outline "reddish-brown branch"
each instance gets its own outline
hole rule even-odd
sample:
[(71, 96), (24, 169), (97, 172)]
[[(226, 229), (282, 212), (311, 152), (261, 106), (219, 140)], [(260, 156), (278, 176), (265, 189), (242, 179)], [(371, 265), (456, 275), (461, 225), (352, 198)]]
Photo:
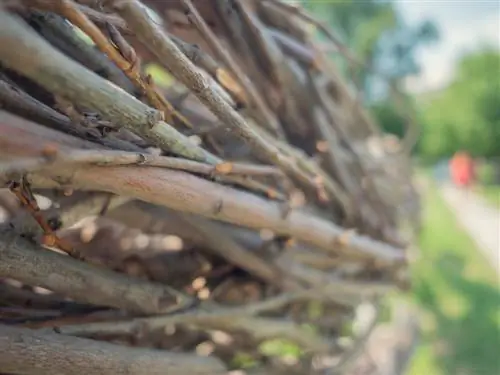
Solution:
[(23, 207), (30, 213), (44, 232), (43, 240), (43, 244), (47, 246), (54, 247), (54, 246), (59, 249), (70, 255), (77, 257), (77, 254), (71, 245), (62, 239), (58, 237), (42, 214), (40, 209), (28, 186), (25, 185), (16, 181), (11, 182), (9, 187), (18, 199)]

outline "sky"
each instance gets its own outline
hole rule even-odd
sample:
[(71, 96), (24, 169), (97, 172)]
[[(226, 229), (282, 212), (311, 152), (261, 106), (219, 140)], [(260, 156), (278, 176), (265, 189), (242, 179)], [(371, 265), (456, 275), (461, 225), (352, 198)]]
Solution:
[(500, 0), (396, 0), (399, 9), (409, 24), (417, 24), (426, 19), (433, 20), (440, 32), (440, 41), (428, 47), (422, 47), (418, 54), (418, 59), (422, 68), (422, 74), (417, 77), (412, 77), (407, 80), (407, 87), (409, 91), (416, 93), (438, 90), (448, 84), (453, 77), (455, 63), (465, 51), (469, 51), (479, 48), (484, 44), (494, 45), (500, 49)]

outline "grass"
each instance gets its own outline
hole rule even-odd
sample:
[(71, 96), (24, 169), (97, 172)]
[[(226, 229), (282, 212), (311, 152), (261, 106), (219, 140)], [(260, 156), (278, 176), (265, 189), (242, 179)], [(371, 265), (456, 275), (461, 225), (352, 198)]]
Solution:
[(422, 311), (422, 324), (423, 336), (411, 364), (408, 375), (495, 375), (500, 373), (500, 296), (497, 276), (477, 249), (471, 239), (460, 229), (453, 215), (435, 189), (431, 186), (425, 198), (422, 232), (420, 238), (421, 257), (413, 269), (414, 288), (413, 297)]
[(480, 165), (477, 172), (479, 185), (477, 191), (485, 200), (496, 207), (500, 208), (500, 187), (495, 180), (495, 165), (493, 161), (485, 162)]
[(484, 185), (479, 188), (478, 191), (483, 198), (488, 202), (498, 208), (500, 208), (500, 185)]

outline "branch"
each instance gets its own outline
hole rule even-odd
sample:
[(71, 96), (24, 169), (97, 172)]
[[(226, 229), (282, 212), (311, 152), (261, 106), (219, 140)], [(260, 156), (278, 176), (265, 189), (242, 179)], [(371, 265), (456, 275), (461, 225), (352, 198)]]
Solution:
[(349, 248), (357, 253), (373, 257), (382, 263), (402, 262), (405, 257), (402, 250), (347, 231), (330, 222), (302, 211), (292, 209), (289, 215), (284, 219), (282, 208), (279, 204), (269, 200), (208, 181), (182, 172), (144, 167), (107, 167), (105, 175), (102, 167), (87, 167), (57, 172), (54, 176), (55, 180), (62, 178), (66, 184), (76, 188), (107, 191), (120, 195), (130, 196), (156, 204), (256, 229), (267, 228), (280, 234), (286, 234), (334, 253), (342, 246)]
[(3, 109), (19, 114), (23, 113), (23, 116), (32, 120), (40, 122), (58, 130), (82, 137), (86, 136), (87, 130), (79, 127), (73, 127), (70, 121), (67, 117), (41, 102), (32, 97), (17, 87), (0, 78), (0, 100)]
[[(62, 17), (55, 13), (30, 9), (27, 13), (27, 19), (30, 25), (34, 25), (35, 29), (48, 41), (59, 50), (91, 70), (108, 79), (131, 94), (135, 89), (132, 83), (120, 69), (105, 55), (100, 52), (95, 46), (88, 43), (84, 40), (75, 32), (75, 28)], [(52, 8), (58, 1), (51, 1)], [(33, 5), (33, 0), (29, 0), (31, 5)]]
[(317, 20), (306, 12), (300, 7), (292, 4), (288, 4), (280, 0), (261, 0), (260, 1), (269, 2), (273, 4), (287, 12), (298, 17), (307, 22), (313, 25), (317, 28), (328, 37), (337, 48), (339, 52), (347, 58), (351, 62), (362, 66), (365, 64), (357, 58), (340, 40), (329, 28), (322, 23)]
[(43, 287), (81, 302), (114, 307), (141, 313), (150, 314), (164, 312), (188, 305), (191, 301), (178, 292), (168, 287), (135, 279), (107, 270), (98, 268), (71, 258), (39, 247), (13, 233), (4, 227), (0, 236), (0, 277), (12, 278), (29, 285)]
[(15, 305), (28, 308), (47, 309), (55, 309), (68, 310), (73, 308), (75, 310), (89, 308), (89, 305), (81, 304), (65, 300), (64, 298), (55, 294), (40, 294), (23, 288), (0, 283), (0, 293), (2, 296), (2, 302), (8, 305)]
[[(147, 231), (153, 225), (159, 229), (155, 233), (169, 233), (177, 235), (191, 243), (218, 254), (251, 273), (259, 275), (261, 268), (257, 268), (257, 272), (253, 272), (258, 265), (253, 263), (252, 259), (264, 245), (265, 241), (256, 233), (247, 229), (213, 221), (204, 220), (194, 215), (174, 213), (168, 209), (151, 205), (141, 202), (137, 202), (111, 213), (112, 218), (124, 220), (126, 224), (132, 227), (139, 227)], [(280, 282), (279, 269), (282, 273), (294, 275), (292, 279), (303, 281), (307, 284), (314, 285), (314, 289), (303, 291), (309, 294), (311, 298), (331, 300), (344, 304), (352, 305), (358, 303), (360, 298), (383, 294), (396, 288), (388, 281), (370, 280), (355, 280), (350, 277), (359, 273), (359, 267), (362, 267), (362, 262), (350, 263), (358, 266), (358, 270), (349, 266), (349, 260), (344, 257), (338, 257), (334, 258), (310, 248), (303, 249), (289, 248), (279, 257), (268, 260), (269, 266), (262, 268), (267, 269), (279, 268), (274, 273), (274, 282)], [(220, 233), (224, 233), (232, 239), (229, 243), (236, 243), (240, 249), (243, 245), (245, 250), (251, 257), (246, 256), (234, 260), (230, 259), (242, 250), (229, 247), (222, 249), (222, 244), (217, 239), (221, 237)], [(183, 220), (185, 218), (191, 222), (198, 221), (201, 225), (206, 223), (210, 226), (204, 229), (213, 237), (207, 240), (204, 236), (203, 230), (192, 230), (191, 226)], [(287, 280), (285, 286), (296, 292), (296, 280), (292, 283)], [(335, 277), (331, 274), (332, 268), (338, 271), (339, 277)], [(254, 309), (255, 305), (250, 305), (244, 308), (249, 311)], [(137, 218), (131, 223), (130, 218)]]
[(285, 172), (287, 172), (304, 186), (311, 190), (316, 191), (317, 187), (314, 182), (315, 176), (310, 175), (297, 166), (297, 161), (282, 154), (277, 147), (266, 140), (254, 129), (217, 93), (211, 88), (208, 82), (163, 30), (154, 23), (138, 1), (124, 2), (113, 0), (109, 2), (114, 5), (117, 11), (127, 22), (144, 44), (149, 46), (151, 50), (172, 72), (178, 79), (197, 95), (200, 100), (225, 124), (233, 130), (235, 134), (245, 141), (260, 158), (278, 166)]
[(166, 168), (204, 175), (211, 178), (216, 178), (221, 182), (243, 187), (250, 191), (282, 201), (287, 200), (284, 195), (269, 186), (248, 178), (252, 176), (259, 177), (273, 176), (283, 178), (282, 172), (275, 167), (250, 164), (225, 162), (214, 165), (207, 164), (181, 158), (160, 156), (144, 153), (137, 153), (106, 150), (99, 151), (73, 150), (62, 152), (54, 149), (54, 154), (49, 158), (42, 156), (35, 158), (26, 158), (0, 163), (0, 176), (10, 176), (21, 173), (40, 171), (49, 168), (53, 170), (63, 167), (78, 166), (83, 167), (87, 164), (102, 166), (114, 166), (127, 165), (148, 166)]
[(72, 337), (62, 335), (0, 325), (0, 368), (5, 372), (16, 375), (50, 375), (59, 374), (94, 375), (110, 374), (119, 375), (186, 375), (225, 374), (228, 372), (219, 361), (213, 358), (204, 358), (194, 355), (172, 353), (165, 351), (136, 348), (130, 348), (92, 340)]
[(360, 299), (383, 295), (397, 288), (393, 283), (377, 281), (378, 280), (363, 281), (343, 279), (330, 273), (322, 272), (314, 269), (294, 262), (285, 256), (280, 259), (277, 262), (281, 269), (289, 271), (287, 272), (298, 280), (300, 280), (313, 287), (317, 288), (323, 286), (323, 295), (332, 295), (331, 299), (335, 301), (338, 296), (341, 300), (357, 300), (358, 303)]
[(246, 103), (248, 100), (245, 93), (239, 83), (233, 78), (231, 74), (219, 65), (210, 55), (206, 53), (197, 46), (185, 42), (174, 35), (168, 35), (175, 42), (177, 46), (192, 62), (208, 72), (216, 81), (237, 99), (240, 103)]
[(222, 175), (271, 176), (283, 176), (282, 172), (278, 169), (274, 167), (240, 163), (221, 163), (214, 165), (198, 162), (187, 159), (172, 157), (159, 156), (151, 154), (108, 150), (73, 150), (65, 152), (58, 152), (50, 158), (45, 157), (20, 159), (10, 162), (0, 163), (0, 174), (5, 174), (33, 172), (47, 168), (56, 168), (60, 166), (68, 167), (73, 165), (82, 167), (86, 164), (101, 166), (115, 166), (136, 165), (166, 168), (184, 171), (209, 176)]
[(283, 131), (279, 122), (274, 115), (269, 109), (262, 99), (256, 88), (234, 60), (231, 55), (218, 40), (216, 36), (193, 5), (190, 0), (182, 0), (182, 4), (187, 13), (187, 17), (205, 39), (212, 49), (231, 71), (241, 84), (258, 111), (259, 116), (264, 125), (279, 136), (283, 136)]
[(271, 284), (278, 285), (287, 289), (298, 290), (298, 284), (286, 277), (284, 272), (272, 264), (272, 262), (267, 262), (239, 244), (230, 237), (225, 234), (221, 228), (207, 220), (201, 218), (179, 215), (182, 222), (192, 230), (198, 233), (202, 236), (206, 246), (213, 252), (225, 259), (230, 263), (234, 264), (265, 281)]
[(257, 4), (259, 17), (260, 16), (266, 24), (292, 36), (299, 41), (308, 44), (310, 44), (308, 40), (308, 33), (301, 20), (295, 17), (290, 17), (288, 13), (283, 11), (279, 6), (273, 3), (265, 1), (258, 1)]
[(377, 303), (372, 305), (375, 309), (375, 313), (372, 318), (367, 324), (365, 328), (354, 340), (352, 347), (345, 351), (342, 355), (337, 364), (332, 368), (325, 371), (325, 373), (335, 375), (340, 375), (345, 374), (364, 350), (366, 346), (366, 344), (377, 325), (381, 312), (381, 306)]
[(69, 118), (34, 98), (19, 88), (8, 82), (8, 80), (0, 76), (0, 102), (3, 108), (14, 113), (52, 128), (85, 139), (90, 139), (103, 145), (114, 149), (130, 151), (137, 151), (142, 150), (137, 146), (133, 145), (132, 143), (115, 138), (111, 134), (107, 137), (102, 137), (96, 129), (87, 128), (77, 123), (72, 123)]
[(312, 49), (305, 45), (292, 38), (286, 34), (276, 29), (269, 28), (267, 31), (274, 39), (282, 49), (284, 53), (293, 57), (298, 61), (312, 68), (316, 68), (317, 63), (316, 60), (316, 55)]
[(102, 117), (122, 126), (138, 134), (164, 150), (178, 154), (190, 159), (214, 163), (218, 162), (218, 158), (196, 146), (183, 135), (162, 120), (161, 112), (154, 110), (119, 88), (73, 61), (55, 49), (28, 27), (17, 17), (0, 10), (0, 31), (3, 47), (0, 52), (0, 60), (4, 65), (17, 72), (28, 77), (53, 93), (67, 98), (73, 102), (100, 113)]
[(174, 117), (189, 128), (193, 128), (192, 124), (174, 108), (160, 92), (154, 83), (152, 77), (147, 77), (142, 74), (140, 67), (140, 62), (135, 51), (128, 43), (114, 26), (110, 24), (107, 25), (108, 32), (114, 44), (110, 41), (92, 21), (79, 9), (77, 5), (70, 0), (57, 0), (55, 4), (54, 10), (60, 13), (76, 26), (86, 33), (94, 42), (99, 49), (111, 59), (140, 90), (146, 97), (152, 106), (161, 111), (169, 122), (173, 121)]
[[(265, 3), (266, 2), (273, 4), (278, 8), (292, 15), (294, 15), (318, 28), (335, 46), (340, 53), (351, 63), (360, 67), (371, 73), (376, 75), (383, 79), (389, 86), (390, 93), (398, 108), (407, 121), (407, 127), (403, 142), (405, 152), (409, 153), (415, 145), (418, 138), (419, 132), (418, 123), (415, 118), (415, 109), (410, 105), (403, 105), (401, 99), (396, 96), (402, 95), (397, 86), (390, 77), (383, 73), (367, 62), (363, 61), (352, 52), (327, 26), (310, 15), (300, 7), (286, 3), (280, 0), (259, 0)], [(366, 116), (362, 115), (369, 126), (375, 130), (374, 125)], [(356, 101), (356, 106), (359, 106), (359, 101)]]
[(101, 12), (83, 4), (77, 4), (77, 8), (91, 20), (96, 23), (102, 26), (107, 26), (105, 25), (110, 24), (129, 33), (126, 22), (120, 17), (114, 14), (110, 14)]
[[(39, 182), (52, 187), (71, 186), (82, 189), (104, 191), (135, 198), (181, 211), (195, 213), (199, 215), (256, 229), (268, 228), (276, 233), (294, 236), (297, 240), (312, 244), (326, 251), (335, 253), (345, 247), (359, 254), (375, 258), (378, 262), (391, 264), (405, 262), (405, 254), (403, 250), (348, 231), (326, 220), (297, 209), (292, 208), (288, 215), (283, 215), (282, 204), (212, 182), (183, 172), (149, 167), (106, 167), (106, 174), (102, 167), (87, 166), (80, 168), (61, 168), (56, 171), (46, 171)], [(41, 155), (46, 145), (52, 143), (63, 149), (68, 145), (87, 144), (65, 135), (46, 129), (41, 129), (34, 124), (0, 112), (0, 158), (23, 154), (34, 155)], [(23, 127), (23, 133), (20, 138), (19, 132), (13, 131), (13, 127)]]
[[(108, 211), (114, 209), (130, 201), (130, 198), (112, 195), (105, 193), (85, 193), (78, 197), (65, 198), (62, 203), (62, 207), (52, 208), (42, 213), (47, 223), (59, 223), (58, 228), (67, 228), (75, 224), (83, 218), (94, 215), (99, 215), (105, 206)], [(32, 220), (31, 214), (23, 210), (16, 215), (8, 220), (9, 224), (16, 233), (32, 238), (41, 231), (40, 225), (34, 220)]]
[(101, 322), (76, 325), (67, 325), (55, 327), (55, 330), (63, 334), (84, 337), (93, 337), (97, 335), (126, 336), (134, 335), (142, 329), (153, 330), (176, 324), (192, 325), (204, 330), (221, 330), (231, 332), (245, 332), (259, 342), (267, 340), (279, 338), (295, 342), (308, 350), (326, 352), (332, 345), (326, 340), (302, 329), (299, 325), (289, 321), (277, 319), (254, 317), (239, 313), (236, 309), (221, 309), (214, 312), (199, 312), (169, 315), (146, 318), (138, 318), (126, 321), (114, 322)]

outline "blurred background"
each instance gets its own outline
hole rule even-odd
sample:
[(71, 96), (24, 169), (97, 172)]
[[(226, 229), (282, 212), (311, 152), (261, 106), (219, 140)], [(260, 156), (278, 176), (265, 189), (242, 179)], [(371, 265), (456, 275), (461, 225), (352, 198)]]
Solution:
[[(413, 270), (414, 287), (411, 298), (421, 312), (422, 334), (408, 373), (412, 375), (500, 374), (500, 302), (499, 285), (500, 215), (500, 2), (487, 0), (383, 1), (372, 0), (312, 1), (302, 0), (303, 5), (337, 32), (338, 37), (361, 59), (368, 62), (369, 70), (352, 68), (325, 39), (324, 46), (344, 69), (344, 73), (354, 76), (363, 99), (385, 131), (414, 144), (413, 154), (417, 167), (418, 182), (423, 198), (422, 228), (419, 237), (417, 260)], [(415, 126), (416, 131), (406, 133), (409, 126)]]

